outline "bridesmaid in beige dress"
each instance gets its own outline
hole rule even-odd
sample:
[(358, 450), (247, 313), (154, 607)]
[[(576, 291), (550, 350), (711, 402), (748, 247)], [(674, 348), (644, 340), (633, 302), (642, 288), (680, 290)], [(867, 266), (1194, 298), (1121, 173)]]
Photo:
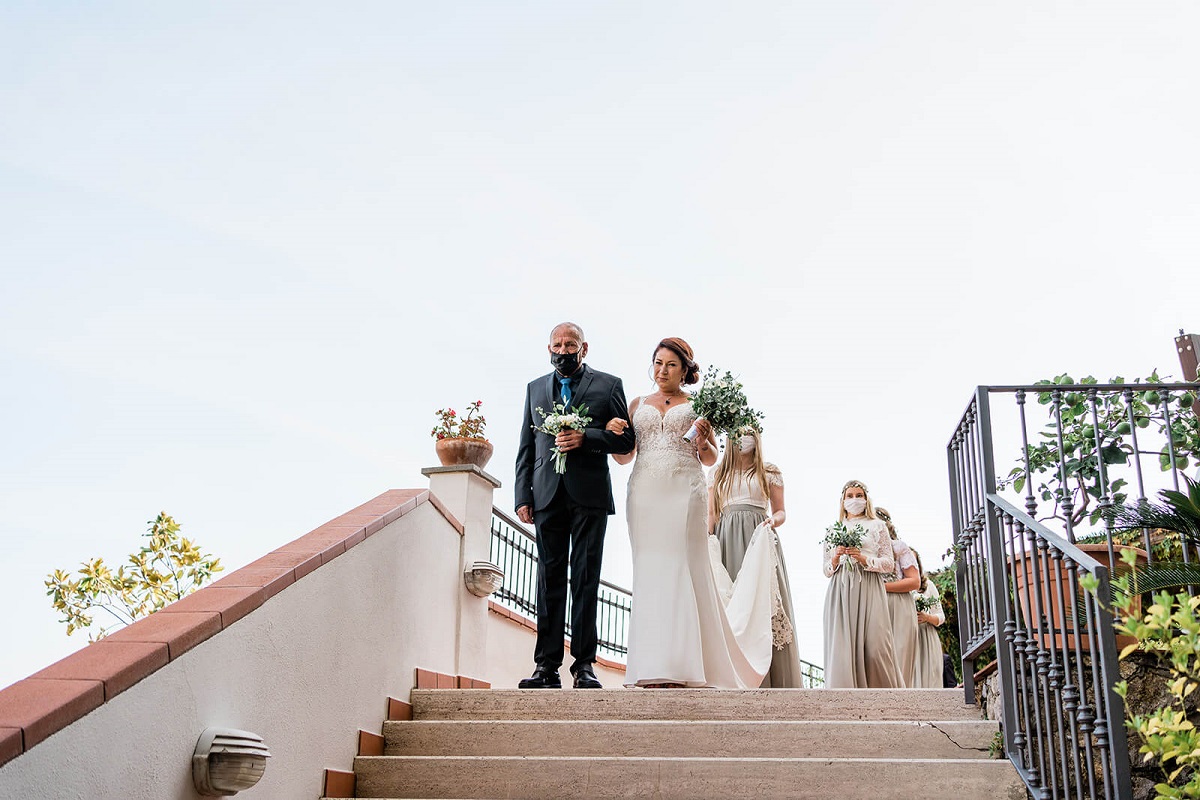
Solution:
[(943, 688), (943, 650), (937, 629), (945, 620), (944, 612), (940, 603), (940, 593), (937, 586), (921, 568), (919, 554), (914, 550), (921, 578), (921, 585), (916, 594), (933, 604), (926, 611), (916, 613), (919, 625), (915, 671), (915, 688)]
[[(730, 579), (738, 579), (748, 549), (759, 526), (765, 523), (774, 531), (786, 521), (783, 476), (778, 467), (763, 460), (761, 435), (755, 428), (743, 429), (740, 437), (728, 441), (723, 455), (712, 475), (708, 490), (708, 516), (710, 533), (719, 541), (722, 563)], [(794, 635), (792, 598), (784, 557), (776, 536), (771, 536), (775, 567), (765, 578), (771, 583), (772, 605), (773, 652), (770, 669), (759, 688), (803, 688), (803, 677)]]
[(912, 550), (897, 534), (889, 512), (884, 507), (877, 507), (876, 512), (879, 518), (885, 522), (890, 536), (896, 564), (895, 571), (884, 587), (887, 592), (893, 637), (898, 669), (906, 687), (914, 687), (918, 632), (915, 600), (912, 594), (920, 585), (918, 564)]
[(838, 519), (852, 529), (859, 525), (865, 530), (860, 547), (849, 548), (824, 544), (824, 573), (830, 580), (826, 595), (824, 615), (825, 674), (827, 688), (902, 688), (904, 684), (896, 665), (885, 581), (893, 574), (895, 563), (891, 542), (885, 523), (877, 517), (864, 484), (852, 479), (843, 486)]

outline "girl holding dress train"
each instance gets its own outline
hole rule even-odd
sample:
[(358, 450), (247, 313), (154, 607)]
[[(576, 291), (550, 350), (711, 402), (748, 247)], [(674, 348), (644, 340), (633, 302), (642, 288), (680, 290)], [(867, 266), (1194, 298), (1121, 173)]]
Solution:
[(889, 512), (882, 507), (876, 507), (878, 517), (885, 522), (890, 537), (896, 564), (894, 573), (885, 584), (888, 600), (897, 666), (906, 687), (914, 687), (914, 681), (918, 634), (915, 600), (912, 593), (920, 584), (918, 564), (910, 547), (898, 536)]
[[(779, 468), (763, 460), (760, 432), (747, 426), (738, 439), (727, 441), (724, 454), (713, 473), (709, 486), (708, 512), (710, 529), (720, 546), (722, 564), (730, 579), (737, 581), (745, 555), (756, 530), (765, 523), (774, 531), (786, 520), (783, 479)], [(774, 648), (770, 670), (759, 688), (802, 688), (802, 676), (794, 636), (791, 592), (782, 552), (776, 535), (771, 537), (776, 565), (769, 577), (775, 606), (773, 617)]]
[(824, 574), (830, 579), (825, 600), (824, 620), (825, 674), (827, 688), (902, 688), (904, 684), (896, 666), (885, 582), (896, 568), (890, 538), (885, 523), (877, 517), (865, 485), (856, 479), (843, 485), (838, 520), (851, 529), (861, 526), (864, 533), (859, 547), (832, 546), (823, 542)]
[(929, 606), (926, 610), (917, 612), (918, 627), (917, 654), (915, 665), (915, 688), (944, 688), (943, 671), (944, 667), (943, 650), (937, 628), (946, 620), (940, 601), (940, 593), (937, 586), (922, 569), (919, 555), (914, 549), (913, 553), (917, 561), (921, 584), (916, 593), (918, 597), (925, 599)]

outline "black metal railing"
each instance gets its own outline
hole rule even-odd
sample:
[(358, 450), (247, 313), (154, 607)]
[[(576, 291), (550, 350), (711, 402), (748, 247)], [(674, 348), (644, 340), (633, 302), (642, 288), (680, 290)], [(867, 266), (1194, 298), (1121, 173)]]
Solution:
[[(492, 522), (491, 560), (505, 572), (504, 584), (492, 597), (496, 603), (536, 620), (537, 556), (535, 538), (523, 525), (498, 509), (493, 508)], [(599, 642), (598, 649), (615, 660), (624, 661), (627, 651), (628, 624), (633, 599), (631, 591), (601, 580), (597, 620)], [(802, 688), (818, 688), (824, 685), (823, 667), (800, 659)], [(570, 635), (569, 621), (566, 632)], [(568, 621), (570, 600), (568, 596)]]
[[(975, 703), (974, 663), (995, 649), (1005, 750), (1035, 798), (1130, 798), (1132, 794), (1123, 701), (1112, 689), (1119, 677), (1115, 630), (1110, 609), (1095, 598), (1111, 598), (1110, 580), (1116, 561), (1110, 507), (1127, 502), (1145, 503), (1151, 472), (1141, 465), (1146, 456), (1159, 461), (1159, 485), (1177, 488), (1185, 457), (1177, 445), (1193, 440), (1179, 426), (1190, 412), (1178, 398), (1197, 387), (1191, 384), (978, 386), (948, 445), (960, 639), (966, 702)], [(1049, 412), (1031, 445), (1026, 401), (1031, 395)], [(1012, 447), (1014, 467), (997, 479), (996, 442)], [(1085, 574), (1096, 579), (1095, 594), (1081, 589)], [(1150, 531), (1142, 532), (1147, 558), (1153, 558)], [(1080, 539), (1099, 541), (1094, 553), (1085, 552)], [(993, 396), (1013, 401), (996, 413)], [(1125, 487), (1136, 487), (1136, 499), (1130, 498)], [(1184, 545), (1184, 561), (1193, 556)], [(1046, 514), (1037, 518), (1041, 503)]]
[[(498, 509), (493, 508), (492, 522), (491, 559), (505, 574), (503, 586), (491, 597), (496, 603), (533, 619), (537, 618), (537, 553), (535, 539), (522, 524)], [(597, 614), (598, 648), (599, 653), (623, 662), (627, 651), (628, 621), (632, 606), (632, 593), (628, 590), (601, 579), (599, 591)], [(570, 595), (567, 600), (567, 636), (571, 636), (570, 619)]]

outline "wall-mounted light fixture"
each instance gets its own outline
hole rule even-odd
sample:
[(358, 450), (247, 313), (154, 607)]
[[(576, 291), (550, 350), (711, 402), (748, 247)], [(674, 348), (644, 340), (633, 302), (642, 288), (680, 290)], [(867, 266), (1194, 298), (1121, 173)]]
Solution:
[(198, 741), (194, 752), (192, 766), (194, 785), (199, 794), (205, 796), (229, 796), (256, 785), (265, 771), (266, 760), (270, 754), (261, 737), (254, 733), (232, 729), (211, 727), (203, 732)]
[(480, 597), (488, 597), (502, 586), (504, 575), (503, 571), (496, 565), (487, 561), (475, 561), (464, 573), (464, 579), (467, 589), (474, 595)]

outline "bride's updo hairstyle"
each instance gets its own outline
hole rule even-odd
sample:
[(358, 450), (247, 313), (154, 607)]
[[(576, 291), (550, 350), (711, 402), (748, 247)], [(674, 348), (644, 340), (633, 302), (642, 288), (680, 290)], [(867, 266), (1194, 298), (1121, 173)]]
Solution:
[(659, 349), (667, 348), (679, 357), (684, 368), (683, 384), (690, 385), (698, 383), (700, 372), (698, 364), (694, 361), (693, 350), (687, 342), (677, 337), (669, 337), (660, 341), (652, 354), (652, 362)]
[(839, 512), (838, 521), (845, 521), (848, 517), (843, 504), (846, 495), (846, 491), (851, 488), (857, 488), (862, 489), (866, 497), (866, 503), (865, 514), (868, 519), (879, 519), (871, 499), (869, 491), (865, 485), (861, 481), (855, 480), (849, 480), (843, 487), (839, 501)]

